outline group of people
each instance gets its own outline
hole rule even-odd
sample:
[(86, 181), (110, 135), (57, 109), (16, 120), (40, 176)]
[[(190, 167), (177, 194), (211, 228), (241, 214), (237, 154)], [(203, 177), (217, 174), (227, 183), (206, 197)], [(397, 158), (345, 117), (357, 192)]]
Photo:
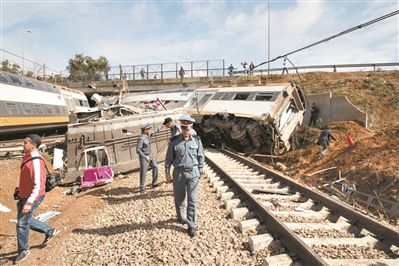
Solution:
[[(204, 153), (202, 144), (193, 127), (194, 119), (186, 114), (179, 118), (180, 125), (175, 124), (170, 117), (165, 118), (163, 125), (170, 130), (170, 139), (165, 160), (165, 173), (167, 182), (173, 182), (173, 190), (177, 219), (179, 223), (188, 225), (188, 234), (193, 238), (196, 234), (196, 211), (200, 176), (204, 167)], [(19, 186), (14, 195), (18, 199), (17, 208), (17, 230), (18, 252), (15, 263), (23, 261), (29, 254), (29, 229), (45, 234), (43, 245), (47, 245), (60, 231), (34, 218), (33, 214), (43, 200), (45, 194), (46, 172), (45, 162), (41, 158), (38, 148), (41, 143), (41, 139), (38, 135), (30, 134), (25, 138), (23, 147), (25, 155), (22, 160)], [(145, 194), (146, 184), (146, 173), (150, 167), (152, 170), (152, 188), (160, 185), (158, 178), (158, 165), (151, 148), (151, 136), (162, 129), (158, 128), (152, 130), (150, 122), (144, 122), (140, 125), (141, 135), (137, 143), (137, 152), (140, 163), (140, 192)], [(338, 140), (331, 134), (329, 126), (324, 126), (317, 142), (322, 148), (319, 158), (324, 156), (331, 140)], [(313, 102), (309, 126), (315, 126), (320, 112), (319, 108)], [(173, 173), (170, 172), (173, 165)], [(187, 208), (185, 203), (187, 196)]]
[[(172, 118), (168, 117), (164, 120), (163, 125), (170, 130), (171, 136), (165, 161), (165, 172), (167, 182), (173, 182), (174, 199), (178, 222), (188, 225), (188, 234), (193, 238), (196, 234), (196, 210), (200, 176), (204, 166), (204, 156), (202, 142), (192, 127), (195, 121), (192, 117), (185, 115), (180, 118), (180, 125), (174, 124)], [(37, 219), (33, 215), (43, 200), (45, 195), (46, 173), (47, 169), (38, 149), (41, 143), (41, 137), (35, 134), (29, 134), (24, 140), (24, 154), (20, 169), (19, 187), (15, 191), (14, 196), (17, 201), (17, 223), (16, 230), (17, 234), (18, 252), (14, 262), (16, 264), (21, 262), (29, 256), (29, 233), (30, 229), (45, 235), (42, 246), (46, 246), (60, 231)], [(151, 150), (151, 135), (160, 131), (160, 127), (151, 132), (150, 122), (144, 122), (140, 125), (142, 133), (137, 144), (137, 152), (140, 162), (140, 191), (144, 194), (146, 185), (146, 173), (150, 166), (152, 170), (152, 187), (159, 187), (157, 162)], [(184, 204), (187, 196), (187, 210)], [(173, 164), (173, 174), (170, 173)]]
[[(163, 125), (170, 130), (171, 136), (165, 160), (165, 170), (166, 180), (168, 183), (173, 182), (173, 189), (174, 199), (177, 217), (179, 223), (188, 225), (188, 234), (193, 238), (196, 234), (196, 227), (195, 223), (196, 215), (196, 209), (200, 176), (203, 170), (204, 164), (204, 156), (203, 147), (200, 139), (192, 127), (195, 120), (191, 117), (187, 115), (183, 115), (180, 119), (180, 126), (173, 123), (173, 119), (169, 117), (165, 118)], [(140, 126), (142, 133), (137, 144), (137, 153), (139, 157), (140, 165), (140, 192), (145, 194), (146, 184), (146, 174), (149, 167), (152, 169), (152, 187), (159, 186), (158, 175), (158, 168), (156, 160), (151, 150), (151, 136), (160, 131), (161, 128), (157, 128), (152, 132), (150, 122), (143, 122)], [(173, 164), (173, 174), (171, 174), (171, 168)], [(185, 202), (187, 196), (187, 209)]]

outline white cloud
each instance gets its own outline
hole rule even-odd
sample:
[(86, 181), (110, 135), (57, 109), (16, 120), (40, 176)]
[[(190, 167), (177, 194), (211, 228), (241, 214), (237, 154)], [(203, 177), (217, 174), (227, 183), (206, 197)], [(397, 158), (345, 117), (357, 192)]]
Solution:
[[(105, 55), (113, 65), (123, 65), (217, 59), (224, 58), (227, 64), (233, 63), (237, 67), (241, 61), (252, 61), (257, 64), (267, 59), (267, 13), (267, 2), (225, 2), (221, 1), (203, 2), (144, 2), (85, 2), (11, 3), (3, 4), (2, 17), (2, 48), (17, 53), (21, 52), (21, 29), (28, 27), (32, 29), (32, 33), (25, 37), (25, 56), (35, 61), (44, 62), (52, 68), (65, 68), (69, 59), (79, 52), (95, 57)], [(272, 2), (271, 19), (271, 54), (272, 58), (286, 53), (392, 11), (397, 5), (397, 1), (368, 1), (364, 4), (356, 2), (312, 1), (297, 1), (295, 2)], [(310, 64), (349, 63), (374, 60), (379, 62), (397, 60), (398, 48), (398, 16), (397, 16), (291, 56), (297, 65)], [(281, 60), (271, 65), (281, 67)]]

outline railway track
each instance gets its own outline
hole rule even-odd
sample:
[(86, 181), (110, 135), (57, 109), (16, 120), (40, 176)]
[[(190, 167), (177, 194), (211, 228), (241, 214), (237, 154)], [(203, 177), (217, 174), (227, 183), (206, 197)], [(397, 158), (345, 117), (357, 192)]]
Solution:
[(306, 265), (399, 265), (399, 232), (385, 225), (356, 211), (349, 205), (304, 186), (276, 172), (229, 151), (219, 151), (211, 150), (206, 153), (208, 177), (221, 199), (225, 201), (225, 207), (230, 210), (231, 217), (240, 221), (240, 228), (243, 233), (250, 232), (257, 232), (249, 238), (249, 245), (252, 252), (274, 246), (280, 246), (280, 251), (265, 259), (265, 265), (272, 265), (278, 262), (282, 265), (288, 265), (295, 263)]

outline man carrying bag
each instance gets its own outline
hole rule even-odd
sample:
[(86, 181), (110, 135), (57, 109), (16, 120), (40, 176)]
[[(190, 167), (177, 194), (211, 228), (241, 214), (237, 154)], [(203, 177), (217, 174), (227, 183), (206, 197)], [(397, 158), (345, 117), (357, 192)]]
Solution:
[[(17, 209), (17, 225), (16, 229), (17, 233), (18, 249), (18, 253), (14, 263), (16, 264), (24, 260), (29, 254), (29, 246), (28, 242), (29, 238), (29, 229), (45, 234), (45, 238), (42, 245), (46, 245), (53, 237), (59, 233), (60, 231), (38, 220), (33, 217), (34, 212), (43, 200), (45, 195), (46, 175), (46, 169), (44, 161), (40, 159), (41, 157), (37, 149), (41, 143), (41, 138), (35, 134), (29, 134), (24, 141), (24, 156), (22, 160), (18, 192), (15, 194), (18, 198)], [(32, 157), (40, 157), (36, 158), (32, 159)]]

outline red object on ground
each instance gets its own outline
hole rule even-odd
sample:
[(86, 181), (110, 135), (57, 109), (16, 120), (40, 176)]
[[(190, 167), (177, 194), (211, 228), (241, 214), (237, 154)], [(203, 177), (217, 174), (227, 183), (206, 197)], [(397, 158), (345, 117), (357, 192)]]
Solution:
[(347, 135), (347, 141), (349, 145), (349, 146), (353, 146), (354, 145), (354, 141), (351, 135)]

